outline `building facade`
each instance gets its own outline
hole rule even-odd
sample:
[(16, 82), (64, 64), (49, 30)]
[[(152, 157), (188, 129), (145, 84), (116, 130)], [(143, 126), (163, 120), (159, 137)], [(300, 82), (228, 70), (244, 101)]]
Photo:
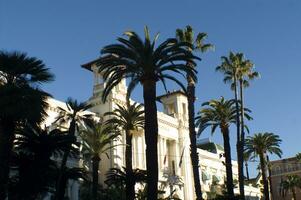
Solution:
[[(295, 174), (301, 177), (301, 162), (296, 159), (298, 158), (294, 157), (290, 157), (292, 158), (288, 158), (279, 160), (270, 161), (271, 173), (271, 186), (272, 184), (271, 190), (272, 198), (275, 199), (291, 200), (292, 198), (292, 194), (289, 190), (285, 196), (282, 196), (281, 191), (281, 182), (286, 179), (287, 176)], [(296, 195), (297, 199), (301, 199), (301, 191), (300, 189), (296, 189)]]
[[(182, 91), (174, 91), (158, 97), (158, 102), (162, 103), (163, 107), (163, 112), (157, 112), (158, 118), (158, 147), (159, 187), (166, 184), (173, 189), (165, 188), (168, 196), (170, 191), (175, 190), (175, 195), (181, 199), (186, 200), (195, 199), (194, 185), (190, 155), (190, 144), (188, 124), (187, 98)], [(226, 174), (222, 147), (216, 148), (215, 150), (203, 148), (208, 143), (212, 143), (208, 140), (200, 140), (198, 150), (200, 165), (201, 184), (204, 198), (210, 198), (217, 194), (222, 192)], [(102, 92), (106, 85), (101, 74), (98, 73), (96, 60), (81, 66), (88, 70), (93, 74), (94, 80), (93, 92), (91, 98), (86, 102), (94, 106), (89, 110), (102, 118), (104, 113), (113, 111), (118, 105), (125, 105), (127, 88), (125, 79), (120, 84), (116, 86), (108, 97), (106, 102), (102, 102), (101, 98)], [(125, 136), (122, 136), (119, 141), (114, 141), (111, 145), (119, 145), (108, 151), (109, 158), (103, 154), (101, 161), (99, 174), (100, 184), (104, 184), (106, 172), (111, 168), (116, 167), (120, 168), (125, 166), (125, 146), (119, 144), (125, 144)], [(133, 134), (133, 168), (146, 169), (146, 163), (144, 135), (143, 129)], [(56, 106), (65, 107), (64, 103), (54, 100), (50, 100), (49, 117), (44, 124), (49, 127), (54, 120), (57, 114)], [(261, 194), (260, 189), (250, 186), (245, 186), (246, 195), (258, 200)], [(73, 197), (72, 199), (76, 199), (74, 196), (78, 195), (78, 184), (72, 183), (68, 190)], [(234, 179), (238, 179), (238, 171), (237, 162), (233, 160), (233, 173)], [(236, 186), (235, 193), (240, 192)]]

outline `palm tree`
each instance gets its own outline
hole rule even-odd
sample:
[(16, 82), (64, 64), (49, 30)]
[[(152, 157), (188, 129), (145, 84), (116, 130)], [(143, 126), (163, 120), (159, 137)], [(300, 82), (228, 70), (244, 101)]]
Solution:
[[(85, 169), (80, 167), (72, 167), (70, 168), (66, 167), (62, 176), (62, 179), (63, 185), (67, 185), (67, 182), (70, 180), (85, 182), (88, 182), (87, 173)], [(58, 168), (57, 170), (57, 174), (59, 174), (61, 172)], [(66, 199), (68, 199), (67, 197)]]
[(296, 195), (296, 189), (299, 188), (300, 190), (301, 186), (301, 178), (297, 175), (293, 174), (295, 175), (288, 175), (286, 179), (286, 180), (281, 181), (280, 185), (281, 187), (280, 191), (282, 196), (284, 197), (286, 196), (288, 191), (292, 192), (293, 198), (292, 200), (297, 200)]
[(272, 165), (270, 162), (269, 157), (270, 156), (266, 155), (266, 163), (268, 174), (268, 176), (269, 190), (271, 197), (269, 198), (273, 199), (273, 190), (272, 179), (271, 174), (272, 176), (272, 169), (271, 171)]
[(127, 38), (118, 38), (119, 43), (110, 45), (103, 48), (101, 52), (104, 56), (100, 59), (98, 64), (99, 68), (99, 72), (103, 74), (104, 79), (107, 83), (103, 93), (103, 100), (105, 100), (113, 88), (124, 78), (129, 78), (130, 82), (128, 88), (129, 95), (138, 83), (142, 84), (145, 110), (145, 123), (144, 128), (145, 132), (146, 154), (147, 178), (147, 192), (148, 200), (152, 200), (156, 199), (158, 191), (158, 156), (157, 152), (158, 130), (158, 125), (156, 99), (156, 83), (160, 81), (165, 85), (166, 80), (170, 80), (181, 86), (184, 91), (185, 89), (183, 84), (170, 73), (172, 72), (183, 75), (189, 74), (196, 80), (195, 69), (186, 65), (185, 62), (191, 61), (194, 65), (194, 59), (199, 59), (186, 49), (190, 46), (188, 43), (180, 43), (174, 37), (166, 40), (157, 47), (156, 42), (159, 35), (157, 34), (154, 40), (151, 40), (149, 30), (145, 26), (145, 38), (144, 42), (135, 32), (130, 31), (124, 33)]
[(34, 127), (28, 125), (17, 131), (16, 138), (14, 143), (16, 156), (16, 169), (18, 172), (12, 179), (16, 181), (13, 187), (15, 189), (11, 193), (10, 199), (14, 196), (18, 199), (36, 199), (38, 195), (41, 195), (50, 192), (55, 186), (57, 170), (57, 164), (52, 158), (62, 156), (64, 151), (68, 148), (70, 144), (73, 144), (71, 151), (71, 153), (75, 155), (78, 151), (74, 138), (67, 135), (68, 134), (57, 129), (48, 132), (48, 129), (42, 129), (37, 126), (33, 128)]
[(222, 80), (226, 83), (231, 83), (231, 89), (234, 90), (234, 95), (236, 110), (236, 116), (237, 138), (237, 146), (236, 144), (237, 151), (238, 165), (239, 179), (239, 183), (240, 195), (243, 200), (245, 198), (244, 191), (244, 185), (243, 164), (243, 157), (242, 152), (243, 148), (241, 148), (241, 135), (240, 133), (241, 129), (239, 112), (238, 91), (237, 87), (238, 81), (238, 74), (240, 66), (243, 64), (243, 54), (240, 53), (236, 54), (230, 52), (229, 57), (224, 57), (226, 56), (221, 57), (222, 61), (221, 65), (217, 67), (216, 66), (216, 71), (218, 71), (224, 74), (224, 79)]
[[(231, 124), (236, 124), (237, 114), (237, 110), (235, 105), (236, 101), (234, 100), (226, 100), (222, 97), (218, 100), (212, 100), (208, 102), (203, 103), (202, 106), (207, 106), (202, 109), (197, 117), (197, 126), (202, 130), (207, 127), (211, 125), (211, 133), (213, 134), (218, 127), (219, 127), (223, 136), (225, 153), (226, 172), (227, 178), (226, 182), (229, 198), (234, 198), (234, 194), (233, 189), (234, 188), (233, 181), (233, 177), (232, 170), (230, 141), (229, 132), (229, 128)], [(245, 108), (245, 116), (248, 120), (252, 118), (247, 114), (251, 111)]]
[[(106, 174), (106, 179), (105, 183), (109, 186), (110, 186), (114, 185), (118, 187), (123, 187), (121, 186), (126, 185), (126, 181), (127, 177), (126, 170), (124, 167), (123, 169), (117, 168), (111, 168)], [(132, 179), (136, 182), (142, 183), (146, 181), (146, 171), (144, 170), (138, 169), (134, 169), (132, 173)]]
[(94, 123), (89, 123), (89, 126), (85, 129), (80, 132), (80, 137), (82, 138), (83, 144), (83, 156), (87, 158), (88, 157), (91, 159), (92, 163), (92, 192), (93, 200), (97, 200), (98, 182), (98, 172), (101, 154), (106, 153), (106, 151), (114, 147), (114, 146), (111, 145), (112, 141), (116, 139), (119, 135), (119, 132), (116, 131), (116, 126), (108, 125), (103, 123), (93, 122)]
[[(187, 74), (186, 78), (188, 83), (187, 88), (188, 109), (189, 117), (188, 115), (189, 123), (190, 145), (190, 155), (192, 164), (194, 180), (195, 190), (197, 200), (202, 200), (202, 195), (200, 182), (199, 167), (199, 163), (196, 144), (196, 140), (195, 121), (194, 122), (195, 116), (195, 109), (194, 105), (195, 99), (195, 82), (193, 78), (188, 74)], [(203, 43), (206, 38), (208, 34), (204, 33), (198, 33), (195, 39), (194, 36), (194, 32), (191, 26), (187, 25), (185, 29), (176, 29), (176, 35), (177, 39), (181, 42), (185, 42), (189, 43), (191, 47), (187, 49), (192, 52), (193, 51), (199, 51), (204, 52), (214, 47), (210, 44)], [(187, 65), (188, 65), (194, 68), (197, 67), (192, 63), (187, 61)]]
[(43, 83), (46, 83), (52, 81), (54, 77), (49, 71), (49, 70), (42, 61), (34, 57), (30, 57), (25, 53), (0, 51), (0, 110), (1, 108), (0, 117), (0, 195), (0, 199), (5, 199), (7, 191), (7, 186), (9, 174), (9, 164), (15, 135), (14, 134), (17, 124), (23, 123), (27, 121), (33, 124), (41, 122), (46, 115), (45, 110), (47, 106), (46, 100), (50, 95), (41, 90), (39, 86)]
[(46, 128), (47, 129), (42, 129), (37, 126), (33, 127), (28, 125), (23, 128), (17, 131), (16, 139), (14, 143), (16, 151), (25, 153), (26, 154), (31, 154), (38, 160), (51, 160), (52, 156), (56, 157), (60, 157), (70, 147), (67, 145), (72, 145), (70, 150), (71, 154), (75, 156), (78, 152), (78, 144), (74, 138), (69, 135), (67, 131), (63, 131), (56, 129), (50, 131)]
[[(240, 150), (239, 155), (241, 156), (240, 161), (241, 159), (241, 170), (243, 173), (243, 164), (244, 160), (243, 158), (243, 154), (245, 143), (245, 133), (244, 124), (245, 126), (244, 119), (244, 113), (243, 115), (244, 109), (244, 88), (249, 87), (250, 83), (249, 84), (249, 80), (254, 80), (254, 79), (259, 77), (260, 76), (258, 72), (254, 71), (254, 64), (249, 60), (243, 60), (243, 61), (242, 65), (239, 65), (238, 78), (239, 85), (240, 91), (241, 112), (240, 115), (241, 113), (240, 119), (241, 121), (240, 126), (241, 124)], [(241, 181), (240, 183), (242, 187), (243, 186), (243, 182), (242, 179), (244, 179), (244, 175), (242, 174), (240, 177)]]
[(295, 156), (297, 161), (301, 161), (301, 153), (297, 153)]
[(130, 106), (129, 100), (126, 107), (117, 104), (117, 108), (112, 112), (105, 113), (106, 116), (110, 116), (113, 117), (107, 120), (107, 124), (113, 124), (120, 128), (120, 129), (125, 131), (126, 141), (126, 150), (125, 154), (126, 162), (126, 199), (130, 200), (134, 200), (135, 196), (135, 182), (132, 177), (133, 172), (132, 161), (132, 139), (133, 133), (134, 131), (138, 131), (139, 128), (143, 128), (144, 126), (144, 113), (142, 105), (135, 103), (131, 105)]
[(245, 153), (251, 156), (251, 159), (256, 157), (259, 156), (260, 160), (260, 164), (263, 182), (264, 188), (264, 198), (265, 200), (269, 200), (269, 193), (267, 177), (266, 170), (266, 156), (269, 152), (271, 154), (275, 154), (279, 157), (281, 157), (282, 153), (281, 149), (280, 148), (280, 144), (282, 140), (279, 137), (279, 136), (272, 133), (266, 133), (258, 133), (251, 137), (251, 136), (247, 137), (245, 143)]
[[(59, 114), (56, 119), (54, 123), (60, 126), (63, 126), (69, 123), (68, 134), (76, 140), (76, 136), (75, 135), (76, 131), (79, 132), (79, 127), (84, 125), (83, 124), (91, 119), (93, 115), (89, 113), (84, 112), (92, 106), (85, 103), (79, 102), (69, 97), (66, 102), (66, 108), (64, 108), (58, 107), (59, 111)], [(57, 183), (55, 199), (60, 200), (64, 199), (66, 185), (63, 184), (63, 178), (64, 170), (66, 169), (66, 165), (68, 157), (69, 157), (70, 152), (69, 148), (65, 150), (61, 163), (60, 172)]]

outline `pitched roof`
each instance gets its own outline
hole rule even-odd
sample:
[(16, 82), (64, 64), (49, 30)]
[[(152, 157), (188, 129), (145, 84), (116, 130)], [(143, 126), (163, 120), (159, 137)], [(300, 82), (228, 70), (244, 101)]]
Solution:
[(96, 63), (101, 59), (99, 58), (96, 59), (91, 61), (87, 63), (81, 65), (81, 67), (86, 69), (90, 71), (92, 71), (91, 66), (92, 68), (92, 65)]
[(218, 149), (220, 151), (222, 151), (224, 152), (224, 148), (221, 145), (213, 143), (214, 142), (207, 142), (209, 143), (198, 144), (197, 147), (204, 150), (208, 151), (212, 153), (217, 153)]
[(181, 94), (185, 96), (187, 95), (183, 92), (185, 91), (179, 90), (175, 90), (170, 92), (169, 90), (166, 94), (161, 95), (157, 97), (157, 101), (161, 102), (161, 100), (162, 98), (170, 96), (176, 94)]

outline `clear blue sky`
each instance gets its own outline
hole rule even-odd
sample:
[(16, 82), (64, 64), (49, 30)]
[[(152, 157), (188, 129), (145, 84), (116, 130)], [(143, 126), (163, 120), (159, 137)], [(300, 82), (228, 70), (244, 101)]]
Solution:
[[(126, 30), (134, 30), (142, 34), (144, 24), (148, 25), (152, 33), (161, 32), (161, 39), (173, 36), (176, 28), (182, 28), (188, 24), (192, 25), (196, 31), (207, 32), (209, 36), (207, 40), (215, 45), (215, 51), (201, 55), (203, 61), (199, 63), (199, 81), (197, 89), (197, 109), (201, 102), (222, 96), (232, 98), (228, 85), (224, 85), (222, 81), (222, 75), (215, 72), (215, 68), (220, 62), (220, 57), (228, 54), (230, 50), (237, 52), (242, 52), (255, 63), (257, 70), (261, 73), (262, 78), (253, 82), (251, 87), (246, 90), (246, 104), (253, 112), (254, 120), (248, 124), (252, 133), (268, 131), (279, 134), (283, 140), (282, 146), (284, 157), (293, 156), (300, 150), (301, 134), (300, 104), (301, 100), (300, 89), (301, 81), (299, 77), (301, 72), (301, 2), (297, 0), (214, 0), (160, 1), (154, 0), (150, 1), (132, 0), (128, 1), (70, 0), (57, 1), (53, 0), (0, 0), (0, 49), (25, 51), (31, 56), (35, 56), (45, 61), (56, 76), (56, 81), (45, 87), (56, 99), (64, 100), (70, 96), (83, 101), (92, 95), (92, 77), (90, 73), (82, 69), (79, 65), (98, 57), (102, 46), (115, 42), (116, 37), (121, 35)], [(142, 101), (139, 88), (134, 95), (135, 100)], [(212, 140), (222, 143), (218, 131)], [(233, 131), (232, 144), (232, 150), (234, 151), (235, 134)], [(205, 133), (204, 137), (210, 136), (209, 132)]]

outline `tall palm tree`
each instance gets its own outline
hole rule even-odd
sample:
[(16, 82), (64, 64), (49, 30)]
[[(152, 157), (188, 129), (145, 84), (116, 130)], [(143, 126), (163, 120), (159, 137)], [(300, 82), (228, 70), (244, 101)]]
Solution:
[(270, 163), (269, 157), (270, 156), (266, 155), (266, 161), (268, 176), (269, 190), (271, 197), (269, 198), (274, 199), (273, 196), (273, 190), (272, 179), (271, 174), (272, 176), (272, 169), (271, 171), (272, 165), (272, 163)]
[(272, 133), (266, 133), (268, 132), (264, 133), (258, 133), (253, 136), (250, 136), (246, 138), (245, 145), (245, 153), (251, 156), (251, 159), (258, 156), (260, 159), (260, 164), (263, 182), (264, 188), (264, 198), (265, 200), (269, 200), (269, 192), (267, 176), (266, 171), (267, 171), (266, 166), (267, 161), (266, 160), (266, 156), (269, 152), (271, 154), (275, 154), (279, 157), (281, 157), (282, 153), (281, 149), (280, 148), (280, 144), (282, 140), (279, 137), (279, 136)]
[[(196, 199), (201, 200), (202, 196), (200, 181), (199, 168), (199, 161), (197, 152), (196, 141), (195, 120), (195, 109), (194, 105), (195, 99), (195, 82), (193, 78), (188, 74), (187, 74), (186, 78), (188, 83), (187, 88), (188, 110), (189, 127), (190, 143), (190, 155), (192, 164), (194, 180)], [(185, 42), (189, 43), (191, 47), (187, 49), (192, 52), (193, 51), (199, 51), (204, 52), (214, 47), (210, 44), (206, 44), (204, 41), (208, 35), (205, 33), (198, 33), (195, 39), (194, 36), (194, 32), (192, 27), (188, 25), (185, 29), (176, 29), (176, 35), (177, 39), (181, 42)], [(187, 62), (186, 64), (194, 68), (197, 67), (193, 63)]]
[[(54, 123), (60, 126), (67, 126), (65, 125), (69, 123), (68, 134), (76, 140), (76, 131), (79, 132), (79, 128), (86, 122), (91, 119), (93, 115), (89, 113), (84, 112), (92, 106), (85, 103), (79, 102), (69, 97), (66, 102), (66, 108), (64, 108), (58, 107), (59, 111), (59, 114), (56, 119)], [(63, 184), (63, 178), (64, 170), (66, 169), (66, 165), (68, 157), (69, 157), (70, 151), (69, 149), (66, 149), (63, 156), (60, 169), (61, 172), (60, 172), (57, 183), (55, 199), (57, 200), (61, 200), (64, 198), (66, 185)]]
[(281, 181), (280, 186), (281, 189), (280, 190), (281, 195), (284, 197), (286, 196), (288, 191), (290, 191), (291, 192), (293, 197), (292, 200), (297, 200), (296, 195), (296, 190), (297, 188), (301, 189), (301, 179), (298, 175), (294, 174), (292, 175), (288, 175), (286, 178), (286, 180)]
[(126, 150), (125, 154), (126, 162), (126, 199), (130, 200), (134, 200), (135, 196), (135, 182), (132, 175), (133, 173), (132, 160), (132, 139), (133, 133), (134, 131), (138, 131), (139, 128), (143, 128), (144, 126), (144, 111), (142, 105), (137, 103), (130, 105), (129, 100), (127, 104), (127, 106), (122, 106), (117, 104), (117, 108), (112, 112), (105, 113), (106, 117), (107, 116), (113, 117), (105, 121), (109, 124), (114, 124), (121, 129), (125, 131), (126, 143)]
[(147, 192), (148, 200), (156, 200), (158, 191), (158, 156), (157, 152), (158, 130), (157, 108), (156, 101), (156, 85), (159, 80), (165, 85), (166, 80), (170, 80), (181, 86), (185, 90), (184, 86), (171, 72), (182, 75), (186, 74), (190, 74), (193, 79), (196, 80), (195, 69), (184, 63), (190, 61), (195, 65), (193, 59), (199, 59), (186, 49), (191, 44), (178, 42), (176, 38), (171, 38), (164, 41), (159, 46), (155, 45), (159, 35), (156, 35), (154, 40), (151, 40), (149, 30), (145, 26), (145, 40), (142, 40), (137, 33), (130, 31), (124, 33), (127, 38), (118, 38), (119, 43), (110, 45), (104, 47), (101, 52), (104, 56), (100, 59), (98, 64), (99, 68), (99, 72), (103, 73), (104, 79), (107, 83), (103, 93), (103, 100), (105, 100), (113, 88), (124, 78), (129, 78), (130, 82), (128, 88), (129, 95), (138, 83), (142, 84), (145, 110), (145, 123), (144, 128), (145, 132), (146, 154), (147, 178)]
[(222, 62), (221, 65), (216, 67), (216, 71), (218, 71), (224, 74), (224, 80), (223, 78), (224, 83), (231, 83), (231, 88), (234, 92), (235, 105), (236, 109), (236, 118), (237, 138), (237, 142), (236, 146), (237, 150), (238, 165), (239, 179), (239, 186), (241, 198), (243, 199), (245, 198), (244, 191), (244, 185), (243, 164), (243, 158), (241, 154), (241, 130), (239, 110), (238, 93), (238, 73), (240, 65), (242, 65), (243, 59), (243, 54), (237, 53), (239, 54), (235, 54), (231, 51), (229, 55), (230, 56), (226, 57), (225, 56), (221, 57)]
[[(241, 198), (245, 199), (244, 198), (244, 170), (243, 172), (244, 157), (243, 153), (245, 137), (244, 111), (244, 88), (249, 87), (250, 84), (249, 81), (259, 77), (259, 73), (254, 70), (254, 64), (250, 60), (246, 60), (241, 52), (235, 54), (231, 52), (228, 57), (222, 57), (223, 61), (221, 65), (216, 68), (216, 70), (222, 72), (224, 75), (224, 83), (231, 83), (231, 89), (234, 90), (235, 98), (238, 101), (238, 85), (239, 87), (239, 91), (240, 95), (239, 100), (241, 102), (240, 111), (240, 118), (237, 119), (238, 123), (237, 130), (237, 152), (238, 156), (239, 174), (239, 182)], [(238, 102), (236, 106), (238, 109)]]
[(18, 199), (36, 199), (38, 195), (42, 195), (51, 191), (55, 188), (57, 169), (57, 163), (53, 159), (53, 157), (58, 157), (63, 155), (64, 151), (68, 148), (70, 144), (73, 144), (71, 151), (72, 154), (76, 154), (79, 150), (76, 146), (75, 140), (66, 133), (56, 129), (49, 132), (47, 129), (42, 129), (38, 127), (33, 127), (28, 125), (23, 128), (17, 130), (16, 138), (14, 144), (14, 148), (16, 155), (16, 169), (18, 172), (12, 179), (18, 181), (13, 185), (14, 190), (11, 193), (10, 198), (16, 197)]
[[(241, 170), (243, 174), (243, 163), (244, 161), (243, 156), (244, 152), (243, 154), (245, 143), (245, 132), (244, 125), (245, 127), (244, 118), (244, 92), (244, 88), (249, 87), (250, 85), (249, 81), (259, 77), (260, 76), (258, 72), (254, 71), (254, 64), (249, 60), (247, 60), (243, 59), (243, 61), (241, 65), (239, 65), (238, 78), (240, 94), (241, 110), (240, 116), (241, 124), (240, 122), (241, 128), (240, 145), (239, 154), (241, 162), (241, 167), (242, 165), (240, 172)], [(241, 181), (240, 183), (242, 187), (242, 179), (244, 179), (244, 175), (242, 174), (240, 177)]]
[(42, 121), (46, 115), (46, 110), (47, 104), (46, 100), (50, 95), (41, 90), (39, 86), (43, 83), (46, 83), (52, 81), (54, 77), (49, 71), (49, 70), (42, 61), (34, 57), (30, 57), (25, 53), (0, 51), (0, 111), (0, 161), (0, 199), (5, 199), (7, 191), (7, 186), (9, 174), (9, 164), (15, 135), (14, 134), (17, 124), (27, 122), (33, 123), (38, 123)]
[[(201, 110), (196, 118), (197, 120), (196, 124), (199, 126), (200, 130), (205, 130), (203, 129), (211, 125), (211, 133), (213, 134), (218, 127), (219, 127), (223, 136), (225, 153), (226, 177), (226, 183), (228, 195), (230, 199), (234, 198), (234, 194), (233, 187), (234, 189), (233, 181), (232, 164), (230, 142), (229, 132), (229, 128), (231, 124), (236, 124), (237, 114), (237, 110), (235, 105), (236, 101), (234, 100), (226, 100), (222, 97), (218, 100), (212, 100), (208, 102), (203, 103), (202, 106), (207, 106)], [(252, 119), (249, 115), (250, 110), (245, 108), (245, 117), (248, 119)]]
[(93, 122), (88, 124), (87, 129), (83, 129), (80, 133), (80, 137), (82, 138), (83, 144), (83, 155), (85, 158), (90, 157), (90, 158), (92, 162), (92, 194), (93, 200), (97, 200), (98, 182), (98, 173), (99, 165), (101, 158), (100, 159), (101, 154), (106, 153), (106, 151), (114, 147), (114, 146), (111, 145), (112, 141), (116, 139), (119, 135), (119, 132), (116, 131), (116, 126), (108, 124), (96, 122)]

